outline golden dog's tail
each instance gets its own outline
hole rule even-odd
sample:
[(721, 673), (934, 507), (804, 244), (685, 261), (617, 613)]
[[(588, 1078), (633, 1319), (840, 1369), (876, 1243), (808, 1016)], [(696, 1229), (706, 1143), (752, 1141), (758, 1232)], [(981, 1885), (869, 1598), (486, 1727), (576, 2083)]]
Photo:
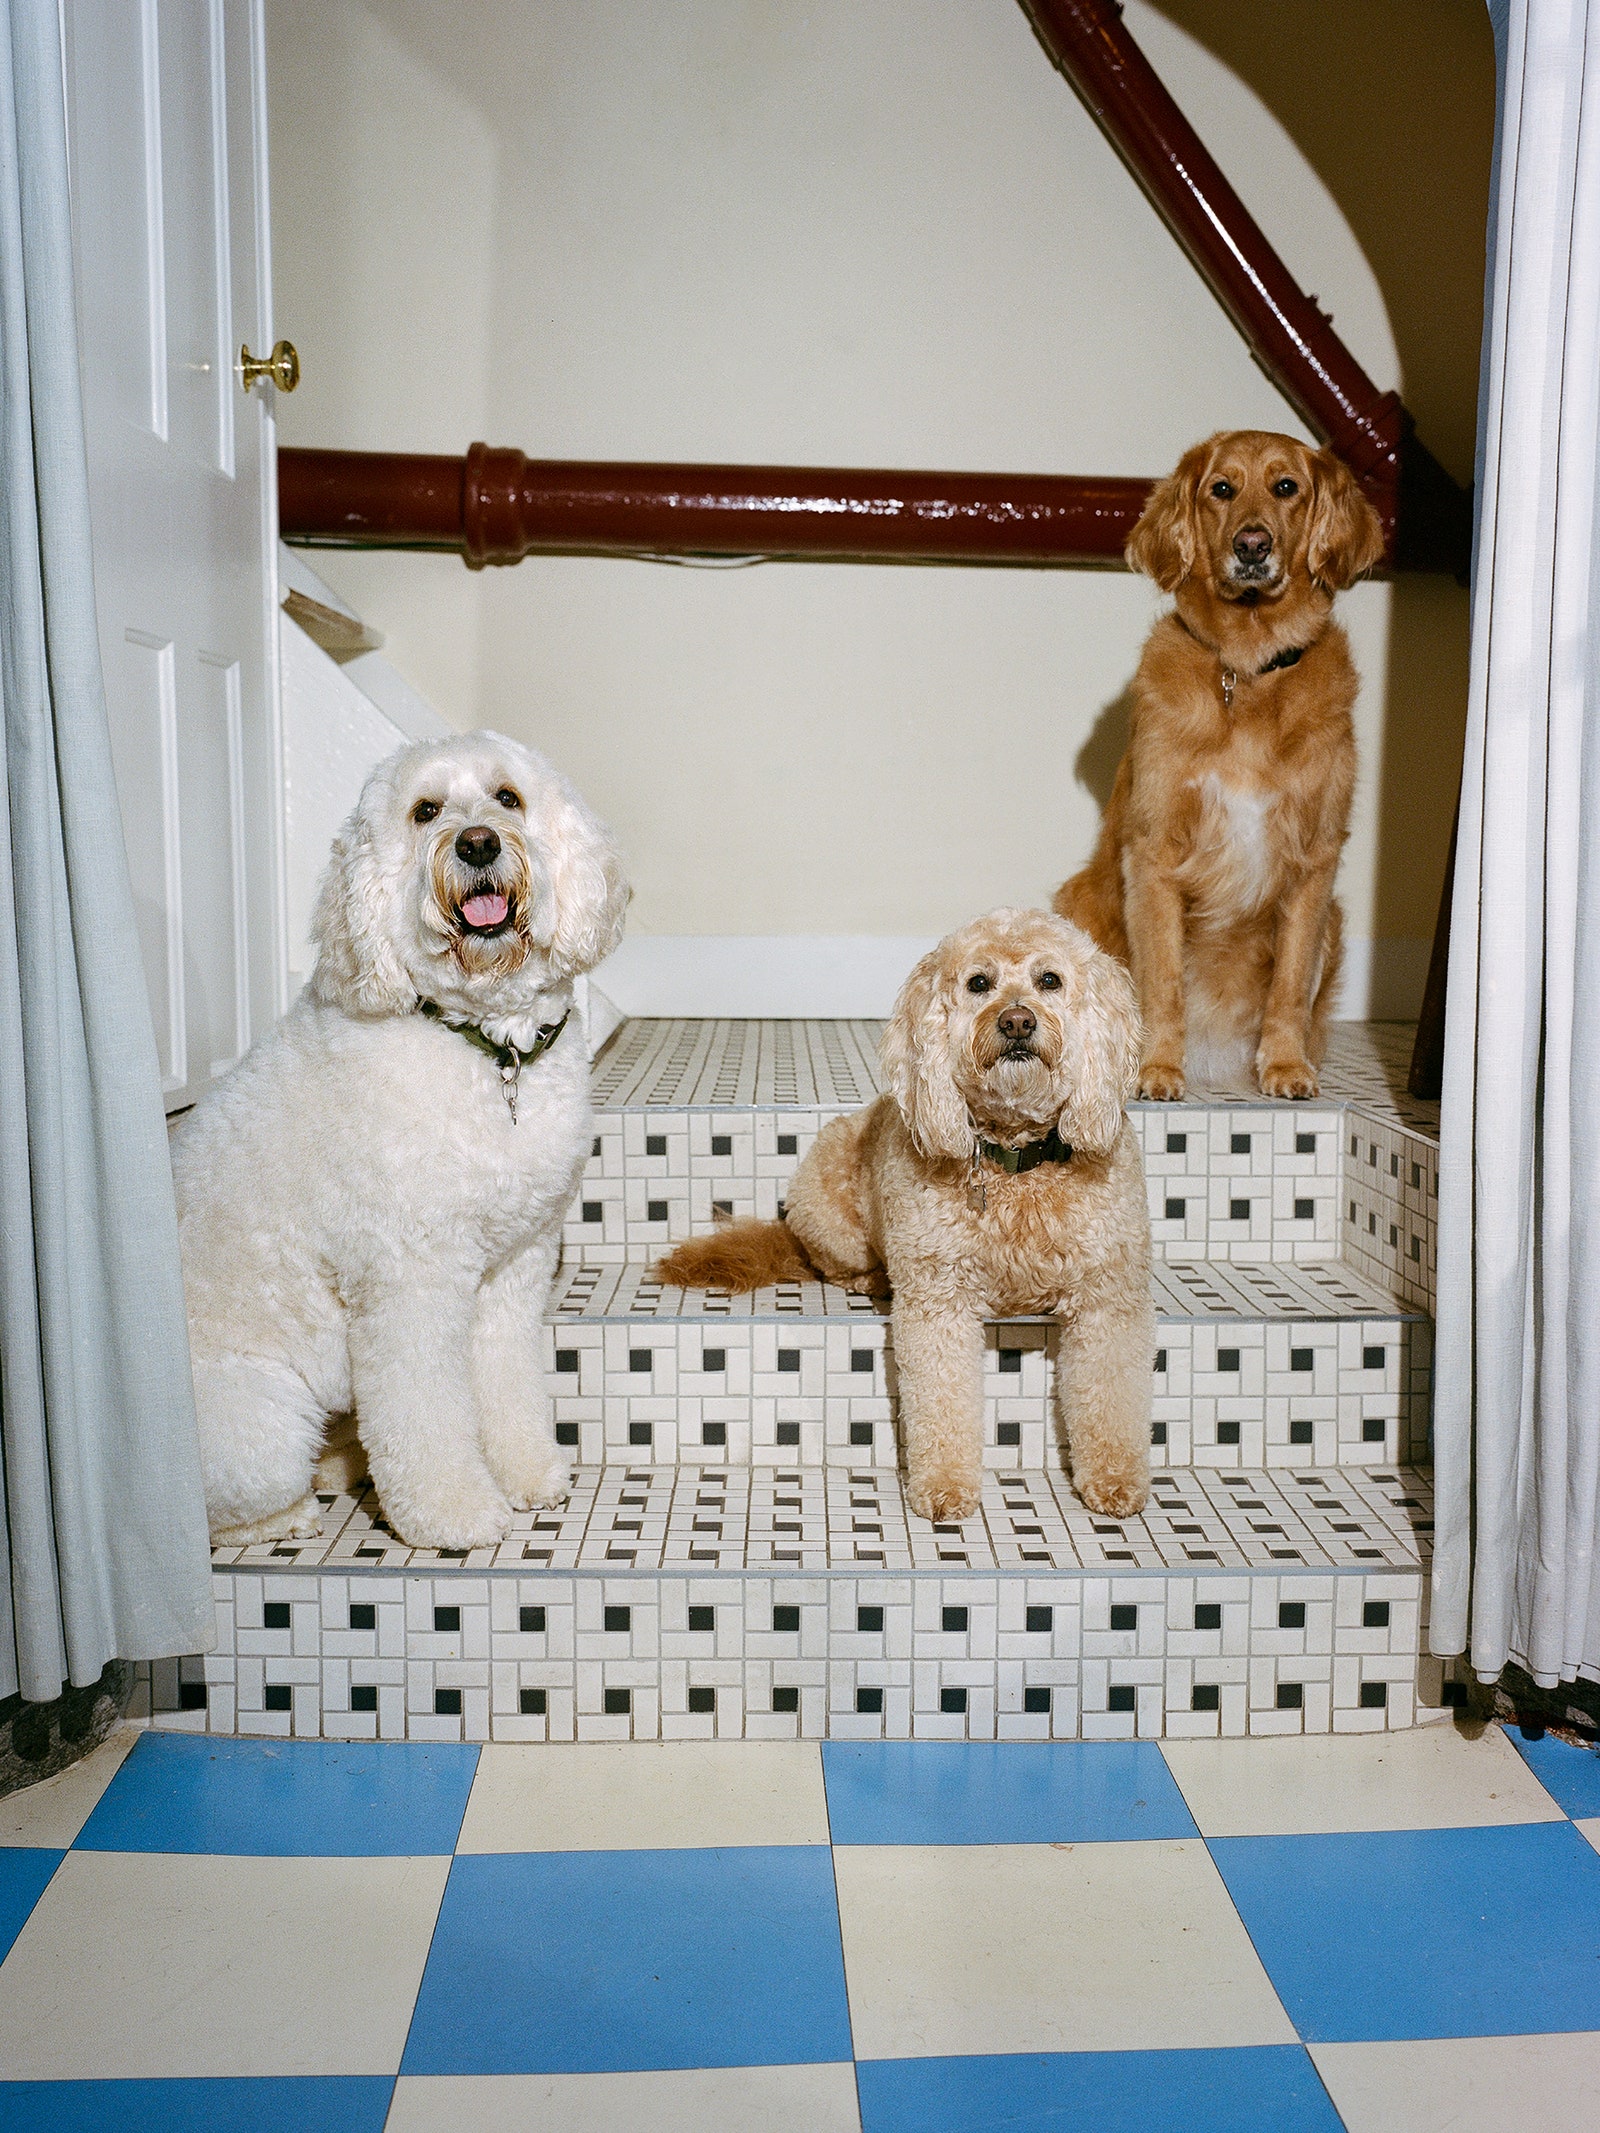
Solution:
[(747, 1218), (723, 1223), (711, 1234), (682, 1241), (657, 1262), (652, 1277), (659, 1282), (690, 1288), (712, 1288), (732, 1293), (743, 1293), (776, 1283), (810, 1281), (821, 1279), (785, 1222)]

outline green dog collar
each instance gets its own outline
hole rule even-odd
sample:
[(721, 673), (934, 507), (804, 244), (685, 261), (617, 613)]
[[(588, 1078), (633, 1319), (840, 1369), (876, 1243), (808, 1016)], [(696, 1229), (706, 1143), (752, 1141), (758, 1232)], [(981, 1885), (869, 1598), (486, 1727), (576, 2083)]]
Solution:
[(1057, 1130), (1053, 1128), (1044, 1138), (1013, 1150), (979, 1139), (976, 1150), (981, 1158), (1012, 1174), (1024, 1173), (1046, 1162), (1064, 1163), (1072, 1160), (1073, 1147), (1061, 1139)]
[(539, 1025), (534, 1045), (527, 1050), (494, 1041), (479, 1026), (451, 1021), (437, 1003), (427, 999), (418, 999), (418, 1012), (460, 1036), (497, 1063), (503, 1090), (514, 1124), (517, 1118), (517, 1100), (520, 1072), (553, 1047), (570, 1018), (571, 1009), (557, 1023)]

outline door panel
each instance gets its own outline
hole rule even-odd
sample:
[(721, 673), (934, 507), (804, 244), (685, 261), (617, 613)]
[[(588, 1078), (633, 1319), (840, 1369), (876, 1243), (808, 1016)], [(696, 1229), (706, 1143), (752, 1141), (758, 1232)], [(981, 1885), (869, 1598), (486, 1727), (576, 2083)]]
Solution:
[(241, 389), (237, 345), (269, 346), (262, 24), (258, 0), (65, 0), (74, 234), (99, 622), (119, 792), (170, 1109), (193, 1102), (286, 1004), (277, 657), (273, 388)]
[(126, 630), (105, 661), (106, 695), (119, 706), (111, 725), (112, 754), (125, 826), (125, 840), (138, 929), (165, 1091), (170, 1096), (184, 1088), (186, 1051), (178, 794), (178, 748), (174, 649), (171, 642), (143, 632)]

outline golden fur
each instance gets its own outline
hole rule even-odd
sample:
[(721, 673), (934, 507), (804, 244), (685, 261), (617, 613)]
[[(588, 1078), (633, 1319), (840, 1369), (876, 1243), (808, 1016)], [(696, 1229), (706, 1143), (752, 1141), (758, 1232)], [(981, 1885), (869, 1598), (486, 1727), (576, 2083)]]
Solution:
[[(1345, 466), (1331, 454), (1269, 432), (1224, 432), (1193, 448), (1153, 491), (1127, 546), (1127, 560), (1175, 596), (1175, 607), (1150, 632), (1135, 679), (1130, 733), (1092, 860), (1056, 892), (1055, 908), (1133, 970), (1146, 1036), (1138, 1087), (1148, 1099), (1181, 1099), (1189, 1074), (1216, 1082), (1241, 1078), (1251, 1063), (1263, 1094), (1283, 1098), (1315, 1097), (1341, 950), (1341, 914), (1331, 890), (1347, 827), (1356, 764), (1351, 712), (1358, 684), (1344, 632), (1330, 620), (1334, 595), (1382, 559), (1382, 527)], [(1303, 652), (1297, 664), (1263, 673), (1268, 661), (1291, 648)]]
[[(740, 1222), (675, 1247), (655, 1270), (664, 1283), (742, 1290), (811, 1273), (860, 1292), (893, 1288), (892, 1331), (912, 1509), (931, 1520), (962, 1519), (977, 1510), (981, 1490), (983, 1325), (986, 1317), (1046, 1313), (1058, 1319), (1057, 1403), (1075, 1486), (1091, 1509), (1122, 1518), (1146, 1502), (1153, 1339), (1148, 1216), (1139, 1147), (1124, 1112), (1140, 1058), (1137, 1013), (1129, 976), (1077, 929), (1046, 913), (1002, 909), (955, 932), (916, 966), (901, 991), (881, 1046), (886, 1092), (864, 1110), (828, 1124), (795, 1173), (783, 1223)], [(1054, 1129), (1073, 1147), (1072, 1159), (1012, 1175), (987, 1160), (974, 1169), (976, 1138), (1015, 1149)], [(1019, 1012), (1036, 1026), (1019, 1037)]]

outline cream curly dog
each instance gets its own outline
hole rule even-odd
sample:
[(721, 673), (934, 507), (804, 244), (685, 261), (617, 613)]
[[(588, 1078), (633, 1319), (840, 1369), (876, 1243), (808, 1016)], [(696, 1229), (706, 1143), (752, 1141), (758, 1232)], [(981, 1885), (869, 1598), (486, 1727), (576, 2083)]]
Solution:
[(859, 1291), (893, 1289), (892, 1326), (912, 1509), (931, 1520), (964, 1519), (976, 1510), (981, 1494), (983, 1329), (985, 1318), (1050, 1313), (1062, 1329), (1056, 1373), (1059, 1412), (1075, 1486), (1089, 1508), (1120, 1518), (1140, 1511), (1148, 1493), (1153, 1322), (1148, 1219), (1140, 1151), (1123, 1109), (1139, 1072), (1140, 1031), (1131, 979), (1078, 928), (1044, 912), (1005, 909), (960, 928), (917, 964), (902, 989), (881, 1046), (887, 1092), (864, 1110), (829, 1124), (795, 1174), (782, 1223), (739, 1222), (676, 1247), (656, 1269), (663, 1282), (735, 1290), (817, 1276)]
[(571, 1009), (573, 979), (607, 954), (620, 936), (628, 893), (611, 840), (568, 783), (535, 753), (494, 733), (402, 748), (374, 770), (333, 848), (313, 923), (319, 954), (311, 981), (288, 1014), (180, 1125), (174, 1161), (207, 1504), (214, 1538), (236, 1543), (318, 1530), (314, 1476), (339, 1483), (369, 1469), (393, 1530), (413, 1545), (466, 1549), (502, 1538), (516, 1509), (562, 1500), (571, 1478), (553, 1437), (543, 1370), (542, 1315), (564, 1219), (592, 1141), (588, 1057)]

